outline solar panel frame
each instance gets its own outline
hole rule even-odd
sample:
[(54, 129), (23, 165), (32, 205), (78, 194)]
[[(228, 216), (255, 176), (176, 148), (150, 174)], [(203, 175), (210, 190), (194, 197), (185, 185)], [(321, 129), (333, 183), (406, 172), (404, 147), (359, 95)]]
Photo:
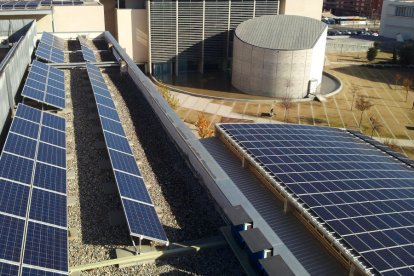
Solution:
[[(26, 260), (29, 265), (44, 266), (45, 270), (38, 268), (38, 273), (44, 273), (51, 269), (62, 270), (51, 275), (65, 275), (68, 271), (68, 253), (66, 188), (66, 146), (58, 147), (41, 142), (41, 130), (48, 129), (55, 132), (64, 134), (64, 132), (50, 127), (65, 129), (65, 122), (64, 118), (46, 113), (19, 103), (11, 126), (16, 126), (16, 122), (25, 122), (26, 126), (37, 131), (26, 131), (24, 126), (11, 128), (6, 140), (7, 147), (1, 152), (0, 160), (0, 258), (19, 264), (22, 260)], [(63, 150), (60, 158), (63, 160), (62, 168), (39, 163), (38, 152), (34, 155), (30, 154), (30, 159), (26, 157), (24, 139), (37, 141), (35, 147), (37, 152), (39, 145), (43, 144), (48, 147), (46, 162), (54, 163), (58, 158), (50, 154), (50, 147), (57, 148)], [(53, 229), (53, 234), (47, 235), (41, 231), (31, 233), (32, 227)], [(29, 139), (15, 132), (33, 136), (32, 133), (36, 133), (37, 137)], [(59, 240), (52, 240), (55, 232), (59, 232)], [(51, 127), (43, 126), (44, 116)], [(56, 144), (62, 142), (62, 136), (59, 141), (48, 141)], [(14, 150), (23, 145), (23, 152)], [(26, 253), (21, 254), (23, 245)], [(47, 248), (43, 253), (37, 250)], [(59, 246), (53, 245), (52, 241), (59, 244)], [(33, 121), (29, 121), (33, 115)], [(12, 155), (7, 151), (13, 151)], [(19, 271), (23, 268), (19, 266)]]
[[(126, 137), (116, 109), (109, 91), (101, 74), (99, 68), (87, 62), (86, 67), (91, 83), (95, 98), (107, 148), (115, 178), (118, 190), (123, 206), (124, 213), (127, 220), (130, 235), (155, 241), (168, 244), (168, 239), (157, 215), (155, 209), (145, 185), (131, 148)], [(137, 220), (135, 216), (140, 216), (141, 220)], [(106, 95), (102, 95), (102, 91), (106, 91)], [(144, 221), (144, 225), (138, 225)], [(127, 206), (123, 203), (126, 202)]]
[(54, 35), (48, 32), (43, 32), (41, 37), (40, 42), (50, 46), (51, 47), (64, 51), (66, 47), (65, 46), (65, 40)]
[(79, 42), (81, 46), (88, 47), (89, 47), (89, 45), (87, 37), (82, 35), (78, 35), (78, 37), (77, 37)]
[(40, 62), (35, 60), (32, 64), (31, 68), (22, 91), (22, 96), (35, 100), (60, 109), (65, 109), (65, 93), (64, 72), (60, 70), (44, 64)]
[[(395, 198), (384, 202), (387, 197), (396, 198), (392, 189), (414, 189), (414, 171), (401, 161), (397, 161), (381, 149), (361, 138), (342, 130), (323, 127), (270, 124), (228, 124), (224, 123), (216, 126), (223, 138), (237, 149), (268, 179), (274, 184), (277, 189), (286, 195), (301, 212), (312, 217), (311, 221), (320, 229), (325, 229), (327, 234), (346, 245), (344, 252), (356, 252), (356, 257), (361, 256), (362, 266), (370, 266), (378, 273), (406, 268), (406, 264), (394, 267), (387, 260), (385, 256), (391, 256), (387, 245), (394, 243), (398, 244), (397, 239), (377, 236), (377, 239), (368, 239), (371, 234), (380, 231), (384, 233), (391, 228), (406, 230), (406, 227), (413, 226), (414, 216), (414, 201), (408, 200), (395, 202)], [(414, 241), (414, 232), (410, 232), (409, 239), (400, 242), (399, 246), (413, 245)], [(355, 193), (368, 187), (369, 193), (361, 193), (358, 198), (364, 200), (365, 204), (354, 200)], [(404, 181), (398, 182), (397, 174)], [(386, 194), (378, 194), (385, 188)], [(336, 145), (330, 143), (329, 140), (335, 141)], [(359, 239), (358, 235), (366, 235)], [(414, 269), (413, 263), (409, 268)]]
[(82, 54), (85, 61), (90, 62), (97, 62), (97, 60), (94, 51), (93, 51), (88, 47), (81, 45)]
[(65, 60), (63, 51), (59, 50), (41, 42), (39, 42), (35, 54), (36, 57), (53, 63), (65, 63)]

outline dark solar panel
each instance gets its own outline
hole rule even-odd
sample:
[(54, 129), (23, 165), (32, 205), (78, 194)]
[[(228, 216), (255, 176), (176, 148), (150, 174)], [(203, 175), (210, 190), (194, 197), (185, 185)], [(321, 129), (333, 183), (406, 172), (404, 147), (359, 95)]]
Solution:
[(39, 267), (43, 267), (60, 271), (68, 271), (68, 265), (67, 230), (55, 227), (29, 221), (26, 243), (23, 262), (24, 264), (33, 265)]
[(44, 32), (43, 32), (41, 37), (40, 42), (50, 46), (51, 47), (56, 48), (62, 51), (66, 50), (65, 49), (65, 43), (64, 39), (58, 37), (50, 33)]
[(99, 68), (94, 65), (88, 63), (86, 66), (91, 83), (95, 98), (107, 148), (118, 188), (121, 198), (124, 203), (124, 210), (130, 232), (132, 236), (163, 242), (168, 244), (168, 240), (155, 211), (155, 209), (143, 180), (122, 126), (114, 103)]
[[(414, 202), (414, 169), (389, 155), (391, 150), (385, 152), (376, 143), (359, 138), (365, 136), (352, 134), (344, 130), (322, 127), (281, 124), (220, 124), (219, 127), (228, 139), (232, 140), (244, 153), (252, 158), (275, 182), (278, 189), (288, 192), (301, 203), (305, 204), (304, 209), (310, 209), (313, 216), (320, 219), (327, 231), (335, 231), (335, 238), (344, 242), (362, 258), (364, 265), (370, 264), (378, 273), (402, 272), (408, 269), (414, 271)], [(400, 255), (392, 251), (397, 248)], [(407, 261), (400, 257), (407, 256)]]
[(63, 71), (57, 69), (47, 65), (35, 60), (33, 63), (25, 84), (23, 88), (22, 95), (25, 97), (33, 99), (61, 109), (65, 108), (65, 94), (64, 75)]
[(0, 261), (0, 275), (9, 276), (13, 276), (18, 275), (18, 273), (19, 267), (16, 265), (14, 265), (6, 263)]
[(64, 55), (63, 51), (59, 49), (55, 48), (52, 47), (46, 44), (39, 42), (38, 46), (35, 53), (36, 57), (54, 63), (63, 63), (65, 62)]
[(97, 62), (96, 57), (94, 53), (91, 49), (87, 47), (82, 45), (81, 47), (82, 51), (82, 54), (85, 61), (92, 62)]
[[(67, 274), (67, 214), (66, 191), (66, 171), (65, 122), (63, 118), (34, 109), (19, 103), (0, 158), (0, 260), (14, 261), (18, 265), (23, 257), (24, 264), (37, 266), (39, 270), (27, 271), (21, 275), (46, 275), (42, 268), (53, 269)], [(0, 270), (14, 271), (12, 267), (3, 268), (3, 263), (0, 261)], [(22, 247), (26, 250), (21, 256)], [(25, 226), (28, 219), (28, 228)], [(46, 122), (49, 126), (42, 125)], [(0, 275), (7, 275), (5, 272)]]

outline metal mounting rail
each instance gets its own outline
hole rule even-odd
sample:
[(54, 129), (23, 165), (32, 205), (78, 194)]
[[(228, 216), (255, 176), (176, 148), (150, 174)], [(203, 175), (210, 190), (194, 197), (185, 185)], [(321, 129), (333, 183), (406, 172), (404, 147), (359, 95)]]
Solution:
[[(84, 68), (86, 68), (86, 64), (90, 62), (74, 62), (72, 63), (46, 63), (46, 64), (55, 68), (62, 69)], [(104, 62), (93, 62), (89, 64), (93, 64), (100, 68), (109, 67), (118, 67), (120, 66), (118, 62), (111, 61), (108, 61)], [(31, 67), (31, 65), (28, 66)]]
[(103, 261), (95, 263), (85, 264), (68, 268), (70, 273), (82, 271), (100, 268), (108, 266), (118, 265), (141, 262), (146, 262), (155, 260), (164, 257), (169, 257), (180, 254), (191, 253), (195, 253), (201, 250), (216, 248), (227, 246), (226, 240), (221, 236), (216, 236), (211, 238), (203, 239), (191, 242), (187, 242), (182, 244), (176, 243), (171, 243), (168, 249), (160, 251), (155, 250), (153, 251), (143, 253), (136, 255)]

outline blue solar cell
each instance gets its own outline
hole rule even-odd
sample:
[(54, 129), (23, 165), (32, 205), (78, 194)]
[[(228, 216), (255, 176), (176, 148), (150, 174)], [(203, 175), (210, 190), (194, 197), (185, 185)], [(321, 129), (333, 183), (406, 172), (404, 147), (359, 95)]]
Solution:
[(41, 111), (37, 109), (33, 108), (23, 104), (19, 104), (16, 111), (15, 117), (19, 117), (24, 119), (38, 123), (40, 122), (41, 116)]
[(140, 176), (140, 172), (137, 165), (134, 157), (123, 153), (108, 149), (111, 160), (113, 168), (121, 171)]
[(35, 153), (37, 141), (32, 139), (21, 136), (16, 134), (10, 133), (9, 133), (4, 147), (4, 151), (29, 158), (33, 159), (35, 155)]
[(98, 109), (98, 111), (99, 115), (116, 121), (120, 121), (117, 111), (113, 109), (101, 105), (97, 105)]
[(56, 273), (48, 271), (35, 269), (33, 268), (23, 267), (22, 276), (59, 276), (66, 275), (66, 273), (64, 274)]
[(108, 148), (114, 149), (125, 153), (132, 154), (132, 152), (130, 146), (126, 137), (122, 137), (118, 135), (114, 134), (104, 131), (105, 140)]
[(125, 132), (124, 131), (121, 123), (115, 121), (102, 117), (100, 118), (103, 128), (103, 130), (107, 131), (123, 136), (125, 136)]
[[(414, 220), (414, 202), (411, 192), (414, 185), (414, 170), (406, 165), (405, 157), (396, 157), (391, 151), (387, 153), (379, 143), (356, 133), (357, 138), (344, 130), (321, 127), (281, 124), (252, 124), (220, 124), (219, 128), (224, 132), (226, 137), (233, 140), (253, 158), (257, 159), (257, 165), (274, 174), (273, 178), (281, 184), (277, 188), (286, 188), (324, 221), (329, 231), (333, 230), (353, 249), (363, 257), (378, 272), (388, 269), (397, 271), (403, 265), (401, 259), (394, 259), (398, 255), (385, 250), (368, 254), (364, 251), (380, 250), (389, 247), (396, 247), (414, 243), (414, 233), (409, 230)], [(390, 259), (385, 257), (391, 253)]]
[(52, 83), (55, 81), (49, 80), (48, 82), (47, 93), (53, 96), (58, 97), (64, 100), (65, 99), (65, 95), (64, 86), (63, 88), (61, 87), (65, 85), (62, 82), (59, 87), (55, 87), (56, 84)]
[(62, 50), (62, 51), (65, 50), (65, 43), (63, 39), (55, 36), (49, 33), (44, 32), (42, 35), (40, 42), (48, 45), (55, 48)]
[(52, 47), (43, 43), (39, 43), (35, 53), (36, 56), (45, 60), (48, 61), (56, 63), (64, 63), (64, 53), (60, 50)]
[(43, 126), (41, 129), (41, 133), (40, 140), (41, 141), (52, 144), (57, 146), (64, 147), (66, 146), (65, 133), (61, 131), (56, 130), (48, 127)]
[(35, 139), (39, 138), (38, 137), (39, 125), (35, 123), (31, 122), (18, 118), (14, 118), (11, 126), (10, 131), (19, 134)]
[(20, 262), (20, 254), (23, 236), (24, 227), (25, 221), (21, 219), (16, 218), (3, 215), (0, 214), (0, 259), (2, 259), (16, 262)]
[(98, 95), (103, 96), (109, 98), (111, 98), (111, 95), (108, 89), (106, 88), (99, 87), (94, 85), (92, 85), (94, 93)]
[(24, 158), (12, 155), (5, 153), (3, 153), (1, 157), (0, 164), (0, 177), (7, 179), (18, 181), (23, 183), (30, 184), (32, 175), (34, 161)]
[(66, 196), (50, 192), (37, 189), (33, 189), (31, 203), (30, 213), (29, 218), (34, 220), (46, 222), (47, 223), (65, 227), (67, 224)]
[(50, 164), (58, 166), (64, 168), (66, 167), (66, 153), (64, 149), (60, 148), (40, 142), (38, 147), (37, 160)]
[(97, 94), (95, 94), (95, 98), (97, 103), (104, 106), (114, 109), (116, 109), (116, 107), (112, 99), (110, 98), (101, 96)]
[(45, 96), (44, 92), (41, 91), (28, 86), (24, 86), (23, 90), (22, 91), (22, 96), (24, 96), (24, 97), (39, 101), (40, 102), (44, 102), (44, 98)]
[(97, 61), (93, 51), (87, 47), (83, 46), (81, 46), (82, 52), (83, 57), (85, 61), (94, 62), (96, 62)]
[(0, 211), (3, 212), (23, 217), (27, 217), (26, 216), (27, 203), (29, 194), (29, 187), (4, 180), (0, 179)]
[(162, 241), (168, 241), (167, 237), (155, 211), (154, 207), (149, 205), (139, 203), (125, 199), (122, 199), (126, 215), (127, 220), (132, 233), (139, 236), (144, 235), (142, 236), (153, 238)]
[(146, 187), (142, 178), (130, 175), (115, 171), (116, 181), (120, 191), (119, 191), (121, 196), (147, 203), (152, 205), (152, 202)]
[(50, 94), (46, 94), (44, 101), (46, 103), (52, 106), (54, 106), (63, 109), (65, 108), (65, 99), (63, 98), (57, 97)]
[(42, 124), (51, 128), (53, 128), (61, 131), (65, 131), (65, 119), (61, 117), (47, 113), (43, 113), (43, 115)]
[(0, 262), (0, 275), (7, 276), (14, 276), (18, 275), (19, 267), (15, 265), (13, 265), (6, 263)]
[(23, 263), (40, 267), (48, 268), (60, 271), (68, 271), (68, 259), (67, 236), (67, 231), (59, 228), (40, 224), (29, 221)]
[(66, 170), (60, 168), (47, 165), (48, 164), (36, 163), (35, 175), (33, 185), (39, 187), (50, 190), (56, 191), (62, 193), (66, 193)]

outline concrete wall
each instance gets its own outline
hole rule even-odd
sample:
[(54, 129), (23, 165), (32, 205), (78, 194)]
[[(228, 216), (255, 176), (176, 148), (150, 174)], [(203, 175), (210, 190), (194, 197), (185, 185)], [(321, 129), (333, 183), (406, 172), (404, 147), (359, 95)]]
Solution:
[[(324, 33), (319, 39), (315, 45), (313, 49), (312, 55), (312, 59), (310, 73), (310, 79), (312, 80), (316, 80), (318, 86), (321, 84), (325, 58), (326, 39), (327, 37), (327, 28)], [(313, 93), (317, 91), (309, 91)]]
[(116, 11), (118, 43), (125, 49), (127, 54), (136, 62), (148, 62), (148, 32), (147, 15), (147, 11), (143, 9), (121, 9)]
[(256, 95), (280, 98), (288, 96), (294, 99), (304, 98), (308, 93), (308, 89), (309, 81), (314, 78), (320, 83), (322, 76), (326, 35), (323, 35), (317, 43), (317, 49), (312, 49), (292, 51), (282, 51), (255, 47), (243, 42), (235, 36), (233, 50), (232, 83), (234, 87), (246, 93)]
[(380, 31), (380, 35), (386, 37), (396, 39), (397, 34), (401, 34), (404, 40), (414, 39), (414, 17), (410, 17), (396, 16), (396, 6), (400, 6), (413, 7), (414, 9), (414, 2), (386, 1), (384, 1), (383, 6), (381, 18)]
[(103, 5), (104, 9), (104, 17), (101, 18), (105, 20), (105, 26), (104, 30), (111, 32), (112, 34), (116, 36), (116, 15), (117, 1), (113, 0), (99, 0), (99, 2)]
[(104, 31), (105, 29), (104, 13), (104, 9), (102, 5), (92, 6), (53, 6), (55, 32), (87, 32)]
[(52, 24), (52, 18), (51, 14), (46, 14), (48, 15), (28, 15), (8, 16), (1, 16), (1, 20), (9, 20), (28, 19), (32, 19), (36, 21), (37, 31), (40, 32), (46, 31), (47, 32), (51, 32), (53, 31)]
[(294, 15), (305, 16), (313, 18), (321, 21), (322, 7), (323, 9), (323, 0), (281, 0), (280, 3), (279, 14)]

